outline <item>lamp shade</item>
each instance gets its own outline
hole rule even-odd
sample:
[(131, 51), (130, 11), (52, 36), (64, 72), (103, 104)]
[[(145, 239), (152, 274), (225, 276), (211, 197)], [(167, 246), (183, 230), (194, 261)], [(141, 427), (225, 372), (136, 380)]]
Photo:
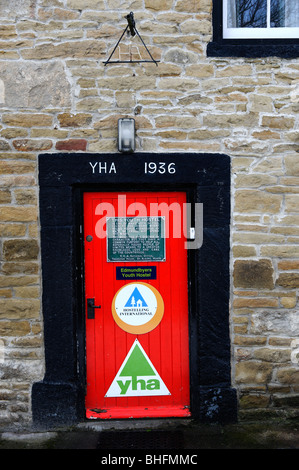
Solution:
[(131, 153), (135, 151), (135, 120), (132, 118), (122, 118), (118, 120), (118, 151), (125, 153)]

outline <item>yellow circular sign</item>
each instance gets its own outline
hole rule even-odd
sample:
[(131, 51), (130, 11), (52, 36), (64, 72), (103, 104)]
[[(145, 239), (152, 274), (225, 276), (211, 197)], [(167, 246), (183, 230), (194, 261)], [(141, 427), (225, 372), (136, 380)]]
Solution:
[(161, 295), (156, 288), (146, 283), (140, 282), (128, 283), (120, 289), (118, 291), (115, 295), (112, 302), (112, 314), (115, 321), (120, 328), (129, 333), (134, 334), (142, 334), (150, 332), (161, 322), (164, 312), (164, 303)]

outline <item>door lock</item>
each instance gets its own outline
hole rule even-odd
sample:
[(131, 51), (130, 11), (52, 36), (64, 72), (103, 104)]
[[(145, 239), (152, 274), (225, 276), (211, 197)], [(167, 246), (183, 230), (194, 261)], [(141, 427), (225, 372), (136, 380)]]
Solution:
[(90, 319), (94, 319), (95, 317), (95, 313), (94, 309), (97, 308), (101, 308), (101, 306), (95, 306), (94, 303), (94, 298), (88, 298), (87, 301), (87, 318)]

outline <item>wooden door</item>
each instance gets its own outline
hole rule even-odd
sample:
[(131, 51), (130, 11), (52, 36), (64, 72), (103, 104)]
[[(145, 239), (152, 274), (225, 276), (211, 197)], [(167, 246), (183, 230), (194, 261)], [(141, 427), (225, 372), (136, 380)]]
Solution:
[(190, 416), (189, 380), (188, 285), (184, 209), (187, 195), (183, 192), (128, 192), (122, 193), (110, 192), (100, 193), (86, 192), (84, 196), (84, 232), (86, 323), (86, 417), (92, 419)]

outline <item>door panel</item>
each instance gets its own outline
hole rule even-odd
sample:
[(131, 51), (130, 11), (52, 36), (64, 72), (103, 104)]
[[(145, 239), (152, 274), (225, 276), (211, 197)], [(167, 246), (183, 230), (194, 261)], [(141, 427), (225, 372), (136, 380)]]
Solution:
[[(84, 193), (84, 230), (86, 325), (86, 367), (87, 371), (86, 418), (109, 418), (190, 416), (189, 383), (188, 302), (187, 252), (185, 245), (183, 207), (186, 202), (186, 194), (182, 192), (133, 192), (121, 193)], [(110, 235), (114, 232), (115, 238), (112, 242), (114, 261), (110, 261), (112, 251), (105, 235), (108, 217)], [(94, 305), (101, 308), (94, 308), (94, 319), (87, 317), (87, 299), (94, 299)], [(131, 230), (129, 239), (119, 236), (124, 228)], [(161, 241), (161, 232), (165, 224), (165, 236)], [(120, 271), (129, 277), (118, 279)], [(158, 204), (162, 210), (152, 215)], [(165, 260), (160, 259), (163, 251), (165, 255)], [(137, 223), (133, 216), (139, 216)], [(126, 259), (120, 259), (126, 253)], [(157, 248), (160, 243), (160, 254)]]

